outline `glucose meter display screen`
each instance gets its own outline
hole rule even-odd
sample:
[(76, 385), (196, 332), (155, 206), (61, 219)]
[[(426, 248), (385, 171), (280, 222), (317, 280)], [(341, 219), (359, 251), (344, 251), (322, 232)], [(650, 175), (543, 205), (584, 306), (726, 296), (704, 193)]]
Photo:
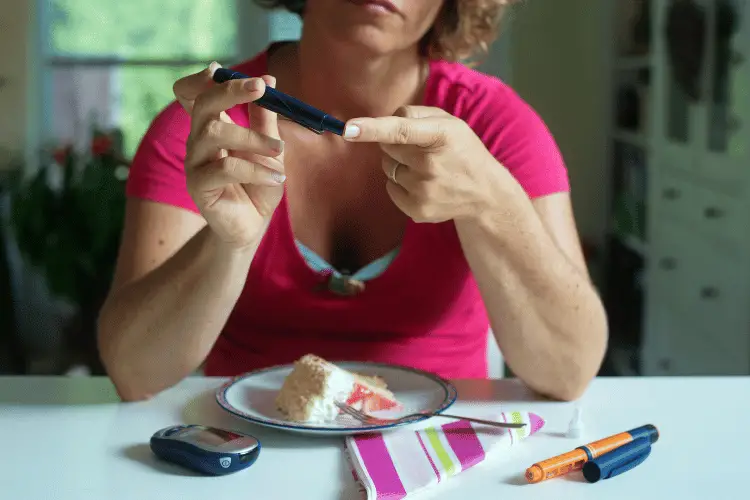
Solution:
[(214, 446), (218, 446), (242, 437), (242, 436), (231, 432), (218, 429), (193, 429), (185, 436), (199, 443)]

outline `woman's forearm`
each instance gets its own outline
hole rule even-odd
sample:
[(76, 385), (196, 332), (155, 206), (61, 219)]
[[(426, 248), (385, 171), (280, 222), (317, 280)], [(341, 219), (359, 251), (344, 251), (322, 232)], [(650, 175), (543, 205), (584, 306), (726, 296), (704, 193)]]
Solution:
[(521, 192), (514, 201), (512, 210), (503, 209), (471, 219), (455, 221), (465, 255), (476, 279), (495, 334), (506, 361), (515, 374), (533, 389), (550, 397), (567, 400), (577, 398), (597, 373), (602, 361), (607, 341), (607, 321), (603, 306), (586, 273), (582, 272), (560, 251), (537, 215), (532, 204)]
[(98, 341), (103, 362), (121, 397), (126, 400), (144, 399), (176, 383), (200, 366), (211, 349), (242, 292), (250, 265), (257, 247), (234, 250), (223, 245), (207, 225), (163, 264), (139, 280), (127, 284), (111, 293), (101, 311), (98, 324)]

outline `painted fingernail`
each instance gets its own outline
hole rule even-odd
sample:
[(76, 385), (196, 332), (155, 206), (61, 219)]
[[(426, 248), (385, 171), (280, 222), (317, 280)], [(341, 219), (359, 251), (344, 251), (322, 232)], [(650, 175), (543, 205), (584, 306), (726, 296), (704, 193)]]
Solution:
[(217, 69), (221, 68), (221, 66), (218, 62), (214, 61), (209, 64), (208, 69), (211, 76), (213, 76), (213, 75)]
[(284, 143), (282, 140), (273, 138), (269, 138), (270, 146), (275, 152), (282, 153), (284, 150)]
[(345, 129), (344, 137), (347, 138), (354, 138), (359, 136), (361, 131), (360, 130), (359, 126), (355, 125), (351, 124), (353, 125), (347, 125)]
[(271, 175), (272, 180), (277, 183), (280, 184), (284, 183), (286, 179), (285, 175), (278, 172), (273, 172)]
[(247, 80), (244, 85), (244, 88), (248, 91), (256, 91), (260, 89), (262, 81), (257, 78), (254, 78)]

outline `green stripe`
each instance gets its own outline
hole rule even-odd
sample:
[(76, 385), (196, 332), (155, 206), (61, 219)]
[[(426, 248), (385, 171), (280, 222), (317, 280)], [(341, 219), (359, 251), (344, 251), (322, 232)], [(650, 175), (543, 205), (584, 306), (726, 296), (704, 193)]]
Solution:
[[(520, 412), (511, 412), (511, 419), (513, 423), (522, 423), (522, 417)], [(516, 434), (519, 441), (525, 438), (526, 436), (525, 428), (516, 429)]]
[(427, 436), (443, 467), (447, 472), (451, 476), (455, 474), (455, 467), (450, 456), (444, 447), (440, 440), (436, 430), (434, 427), (430, 427), (423, 430)]

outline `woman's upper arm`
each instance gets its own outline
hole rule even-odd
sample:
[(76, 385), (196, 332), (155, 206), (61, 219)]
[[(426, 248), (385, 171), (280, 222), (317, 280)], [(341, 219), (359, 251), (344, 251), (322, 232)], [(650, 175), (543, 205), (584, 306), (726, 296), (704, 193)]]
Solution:
[(188, 115), (176, 101), (169, 105), (154, 119), (142, 140), (132, 162), (126, 187), (127, 197), (124, 225), (112, 288), (114, 290), (129, 282), (139, 279), (159, 266), (179, 249), (206, 224), (187, 192), (184, 162), (190, 126)]
[(581, 244), (579, 234), (577, 229), (569, 193), (558, 193), (537, 198), (532, 200), (533, 205), (545, 228), (559, 248), (572, 264), (588, 276), (587, 266)]
[(139, 279), (158, 267), (176, 252), (199, 231), (206, 225), (205, 221), (200, 215), (187, 210), (166, 204), (135, 198), (129, 198), (126, 204), (124, 226), (112, 286), (113, 291), (128, 283)]
[(566, 256), (572, 264), (588, 274), (571, 203), (568, 173), (562, 154), (551, 132), (537, 112), (508, 87), (499, 85), (495, 99), (485, 101), (483, 119), (480, 129), (486, 145), (502, 165), (508, 169), (530, 198), (544, 226), (558, 247)]

